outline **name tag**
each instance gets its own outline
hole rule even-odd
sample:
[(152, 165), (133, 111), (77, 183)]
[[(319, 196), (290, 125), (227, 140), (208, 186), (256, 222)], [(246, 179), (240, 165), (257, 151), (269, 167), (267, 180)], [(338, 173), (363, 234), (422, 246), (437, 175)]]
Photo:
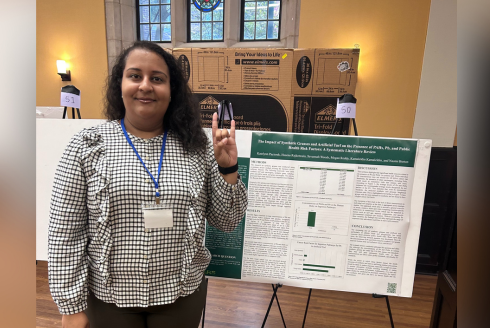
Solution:
[(173, 227), (173, 210), (165, 206), (166, 205), (151, 203), (153, 204), (144, 204), (142, 205), (145, 227), (146, 228), (169, 228)]

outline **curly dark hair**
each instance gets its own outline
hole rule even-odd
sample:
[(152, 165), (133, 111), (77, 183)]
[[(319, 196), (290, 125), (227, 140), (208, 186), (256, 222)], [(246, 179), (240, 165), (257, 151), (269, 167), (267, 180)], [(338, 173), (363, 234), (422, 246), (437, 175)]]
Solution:
[(136, 41), (129, 47), (121, 52), (113, 66), (111, 74), (107, 77), (105, 104), (104, 114), (108, 120), (119, 120), (125, 117), (125, 108), (122, 97), (122, 92), (121, 87), (123, 75), (129, 53), (135, 49), (142, 49), (154, 52), (162, 57), (165, 61), (168, 67), (170, 75), (171, 95), (171, 101), (163, 119), (164, 128), (176, 134), (183, 144), (184, 150), (189, 151), (203, 150), (206, 148), (207, 138), (201, 126), (201, 121), (200, 112), (195, 98), (185, 79), (182, 71), (175, 58), (158, 45), (152, 42), (146, 41)]

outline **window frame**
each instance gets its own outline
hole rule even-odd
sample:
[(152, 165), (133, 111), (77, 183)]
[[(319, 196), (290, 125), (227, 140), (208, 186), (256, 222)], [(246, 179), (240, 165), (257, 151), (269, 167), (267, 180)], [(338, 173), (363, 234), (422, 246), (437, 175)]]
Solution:
[[(191, 4), (190, 0), (183, 0), (187, 2), (187, 8), (186, 10), (187, 14), (186, 25), (187, 39), (187, 43), (195, 44), (196, 43), (220, 43), (225, 41), (225, 32), (226, 10), (226, 6), (225, 2), (227, 3), (228, 1), (224, 1), (222, 0), (223, 8), (223, 40), (191, 40), (191, 30), (190, 26), (191, 22), (191, 6), (194, 4)], [(201, 39), (202, 37), (202, 25), (203, 21), (198, 22), (201, 24)], [(202, 20), (202, 16), (201, 14), (201, 18)], [(213, 22), (215, 21), (210, 21)]]
[[(145, 23), (141, 23), (140, 20), (140, 7), (139, 0), (135, 0), (136, 12), (136, 40), (141, 40), (141, 37), (140, 24), (147, 24)], [(171, 40), (169, 41), (153, 41), (149, 40), (152, 42), (159, 43), (171, 44), (172, 42), (172, 37), (173, 33), (172, 33), (174, 26), (173, 22), (172, 15), (173, 0), (170, 0), (169, 4), (170, 8), (171, 16), (170, 14), (171, 20), (170, 19), (171, 33)], [(161, 20), (161, 11), (160, 13), (160, 22), (157, 24), (160, 24), (160, 39), (161, 37), (162, 30), (161, 28), (163, 24), (169, 24), (167, 23), (162, 23)], [(148, 24), (150, 27), (150, 40), (151, 38), (151, 18)], [(148, 5), (142, 5), (142, 6), (150, 8), (151, 4), (150, 5), (150, 1)], [(161, 2), (157, 5), (162, 6)], [(168, 4), (164, 4), (162, 5), (166, 5)]]
[[(281, 41), (281, 32), (283, 4), (284, 4), (283, 0), (270, 0), (271, 1), (279, 1), (280, 3), (279, 19), (278, 20), (279, 24), (278, 39), (256, 39), (256, 25), (257, 21), (264, 21), (264, 20), (256, 20), (258, 19), (252, 20), (255, 24), (254, 33), (254, 39), (250, 40), (244, 39), (245, 21), (245, 6), (246, 0), (241, 0), (240, 21), (240, 42), (268, 42)], [(256, 3), (261, 0), (254, 0), (255, 5)], [(265, 21), (269, 23), (269, 19), (266, 19)], [(276, 21), (275, 19), (270, 21)], [(269, 4), (269, 0), (267, 0), (268, 2)]]
[[(301, 0), (291, 0), (283, 1), (281, 11), (281, 27), (280, 34), (282, 39), (278, 41), (263, 40), (240, 42), (240, 26), (241, 2), (234, 0), (228, 0), (224, 9), (226, 18), (224, 22), (224, 41), (220, 42), (213, 41), (199, 42), (187, 42), (187, 13), (185, 1), (177, 0), (171, 0), (171, 41), (155, 42), (163, 48), (211, 48), (297, 48), (298, 46)], [(129, 46), (139, 38), (139, 0), (115, 2), (111, 0), (104, 0), (105, 4), (107, 52), (109, 69), (112, 69), (113, 64), (121, 50)]]

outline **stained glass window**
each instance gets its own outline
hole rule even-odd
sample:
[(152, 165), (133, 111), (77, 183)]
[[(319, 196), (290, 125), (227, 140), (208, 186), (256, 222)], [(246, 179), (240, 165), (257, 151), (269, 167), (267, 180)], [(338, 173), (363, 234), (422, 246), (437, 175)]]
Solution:
[(274, 40), (280, 40), (280, 34), (281, 0), (271, 1), (242, 0), (242, 9), (241, 20), (242, 24), (241, 29), (241, 41), (247, 41)]
[(158, 42), (171, 42), (171, 0), (138, 0), (138, 40), (144, 40)]
[(219, 5), (214, 10), (208, 11), (200, 11), (195, 5), (193, 0), (188, 0), (188, 42), (217, 41), (223, 41), (224, 27), (224, 0), (221, 1)]

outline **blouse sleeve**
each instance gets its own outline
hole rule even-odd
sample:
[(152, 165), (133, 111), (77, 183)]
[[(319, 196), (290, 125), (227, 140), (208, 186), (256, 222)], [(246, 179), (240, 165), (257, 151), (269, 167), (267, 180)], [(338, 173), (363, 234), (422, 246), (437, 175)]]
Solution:
[(50, 209), (50, 215), (48, 231), (48, 270), (50, 290), (53, 298), (61, 314), (74, 314), (86, 310), (88, 264), (86, 256), (86, 250), (88, 239), (88, 213), (86, 200), (87, 186), (82, 164), (81, 155), (84, 144), (80, 133), (71, 139), (59, 163), (55, 176)]
[(206, 216), (209, 223), (218, 229), (225, 232), (231, 232), (237, 227), (244, 215), (248, 204), (246, 188), (239, 175), (237, 184), (233, 185), (226, 182), (218, 171), (218, 165), (215, 159), (212, 145), (208, 143), (207, 158), (208, 167), (207, 184), (209, 198), (206, 210)]

